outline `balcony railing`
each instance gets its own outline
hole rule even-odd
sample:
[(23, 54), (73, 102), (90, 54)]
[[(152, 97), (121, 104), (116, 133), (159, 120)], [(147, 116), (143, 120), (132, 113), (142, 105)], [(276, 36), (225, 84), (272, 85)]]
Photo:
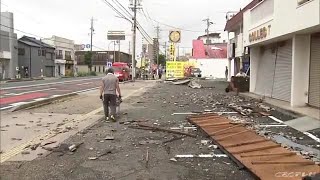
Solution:
[(56, 59), (63, 59), (63, 55), (56, 55)]
[(65, 60), (71, 60), (71, 55), (65, 55)]

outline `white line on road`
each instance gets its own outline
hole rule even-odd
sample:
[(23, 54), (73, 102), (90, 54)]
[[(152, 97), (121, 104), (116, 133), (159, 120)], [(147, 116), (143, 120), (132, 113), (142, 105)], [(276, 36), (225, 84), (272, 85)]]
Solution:
[(267, 116), (270, 118), (275, 121), (279, 123), (285, 123), (281, 120), (280, 120), (277, 118), (273, 116)]
[(6, 90), (13, 89), (22, 88), (29, 87), (42, 86), (56, 84), (62, 84), (70, 82), (75, 82), (82, 81), (91, 80), (102, 79), (100, 78), (93, 78), (89, 79), (82, 79), (69, 81), (55, 82), (50, 83), (36, 84), (32, 85), (18, 86), (5, 88), (1, 88), (1, 90)]
[(320, 143), (320, 138), (319, 138), (312, 134), (308, 132), (303, 132), (303, 133), (317, 142)]
[(0, 110), (4, 110), (9, 109), (15, 106), (10, 106), (12, 105), (0, 108)]
[(77, 86), (78, 84), (78, 86), (91, 84), (93, 82), (87, 82), (87, 83), (76, 84)]

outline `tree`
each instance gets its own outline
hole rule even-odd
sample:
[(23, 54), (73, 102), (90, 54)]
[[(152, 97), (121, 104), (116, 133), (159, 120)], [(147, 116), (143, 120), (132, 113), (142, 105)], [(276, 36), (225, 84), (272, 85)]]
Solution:
[(161, 64), (163, 66), (167, 65), (166, 64), (166, 58), (164, 54), (159, 54), (159, 58), (158, 56), (159, 60), (159, 64)]
[(92, 71), (92, 53), (93, 52), (89, 51), (85, 53), (84, 58), (85, 63), (88, 67), (90, 72)]

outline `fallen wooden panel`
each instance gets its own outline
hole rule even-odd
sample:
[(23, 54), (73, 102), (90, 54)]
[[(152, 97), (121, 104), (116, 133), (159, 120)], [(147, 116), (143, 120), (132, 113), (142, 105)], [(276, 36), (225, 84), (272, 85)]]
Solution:
[[(258, 135), (255, 131), (246, 128), (245, 124), (228, 124), (225, 122), (231, 122), (230, 120), (224, 117), (211, 114), (203, 114), (199, 116), (195, 115), (188, 117), (189, 122), (193, 123), (199, 127), (211, 137), (215, 143), (230, 155), (233, 160), (239, 165), (240, 162), (243, 165), (260, 179), (264, 180), (283, 179), (297, 179), (301, 180), (303, 176), (304, 176), (320, 173), (320, 167), (313, 162), (305, 159), (301, 156), (282, 147), (278, 144), (270, 140)], [(285, 176), (284, 172), (294, 174), (294, 176)], [(217, 126), (217, 124), (226, 124), (223, 126)]]

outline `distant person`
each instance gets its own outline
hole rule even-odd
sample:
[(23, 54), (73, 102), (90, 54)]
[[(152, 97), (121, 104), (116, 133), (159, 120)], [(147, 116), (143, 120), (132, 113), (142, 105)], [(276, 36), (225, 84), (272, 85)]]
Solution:
[(226, 66), (225, 73), (225, 77), (227, 81), (228, 79), (228, 67)]
[[(102, 84), (100, 88), (100, 99), (103, 100), (103, 104), (105, 116), (105, 120), (108, 121), (111, 119), (111, 121), (115, 122), (116, 120), (115, 118), (116, 114), (117, 96), (117, 92), (120, 100), (121, 98), (121, 93), (120, 89), (119, 82), (118, 78), (114, 75), (114, 70), (111, 68), (109, 68), (106, 73), (108, 74), (102, 79)], [(110, 117), (109, 115), (109, 105), (111, 110)]]
[(159, 79), (162, 79), (163, 70), (160, 68), (159, 67), (158, 73)]
[(243, 69), (240, 69), (240, 72), (235, 76), (238, 77), (246, 77), (247, 76), (246, 73), (244, 73)]
[(234, 76), (233, 77), (232, 75), (231, 80), (229, 83), (228, 87), (225, 89), (226, 93), (233, 92), (231, 91), (236, 92), (237, 96), (239, 93), (239, 89), (235, 87), (237, 86), (234, 84), (236, 84)]

